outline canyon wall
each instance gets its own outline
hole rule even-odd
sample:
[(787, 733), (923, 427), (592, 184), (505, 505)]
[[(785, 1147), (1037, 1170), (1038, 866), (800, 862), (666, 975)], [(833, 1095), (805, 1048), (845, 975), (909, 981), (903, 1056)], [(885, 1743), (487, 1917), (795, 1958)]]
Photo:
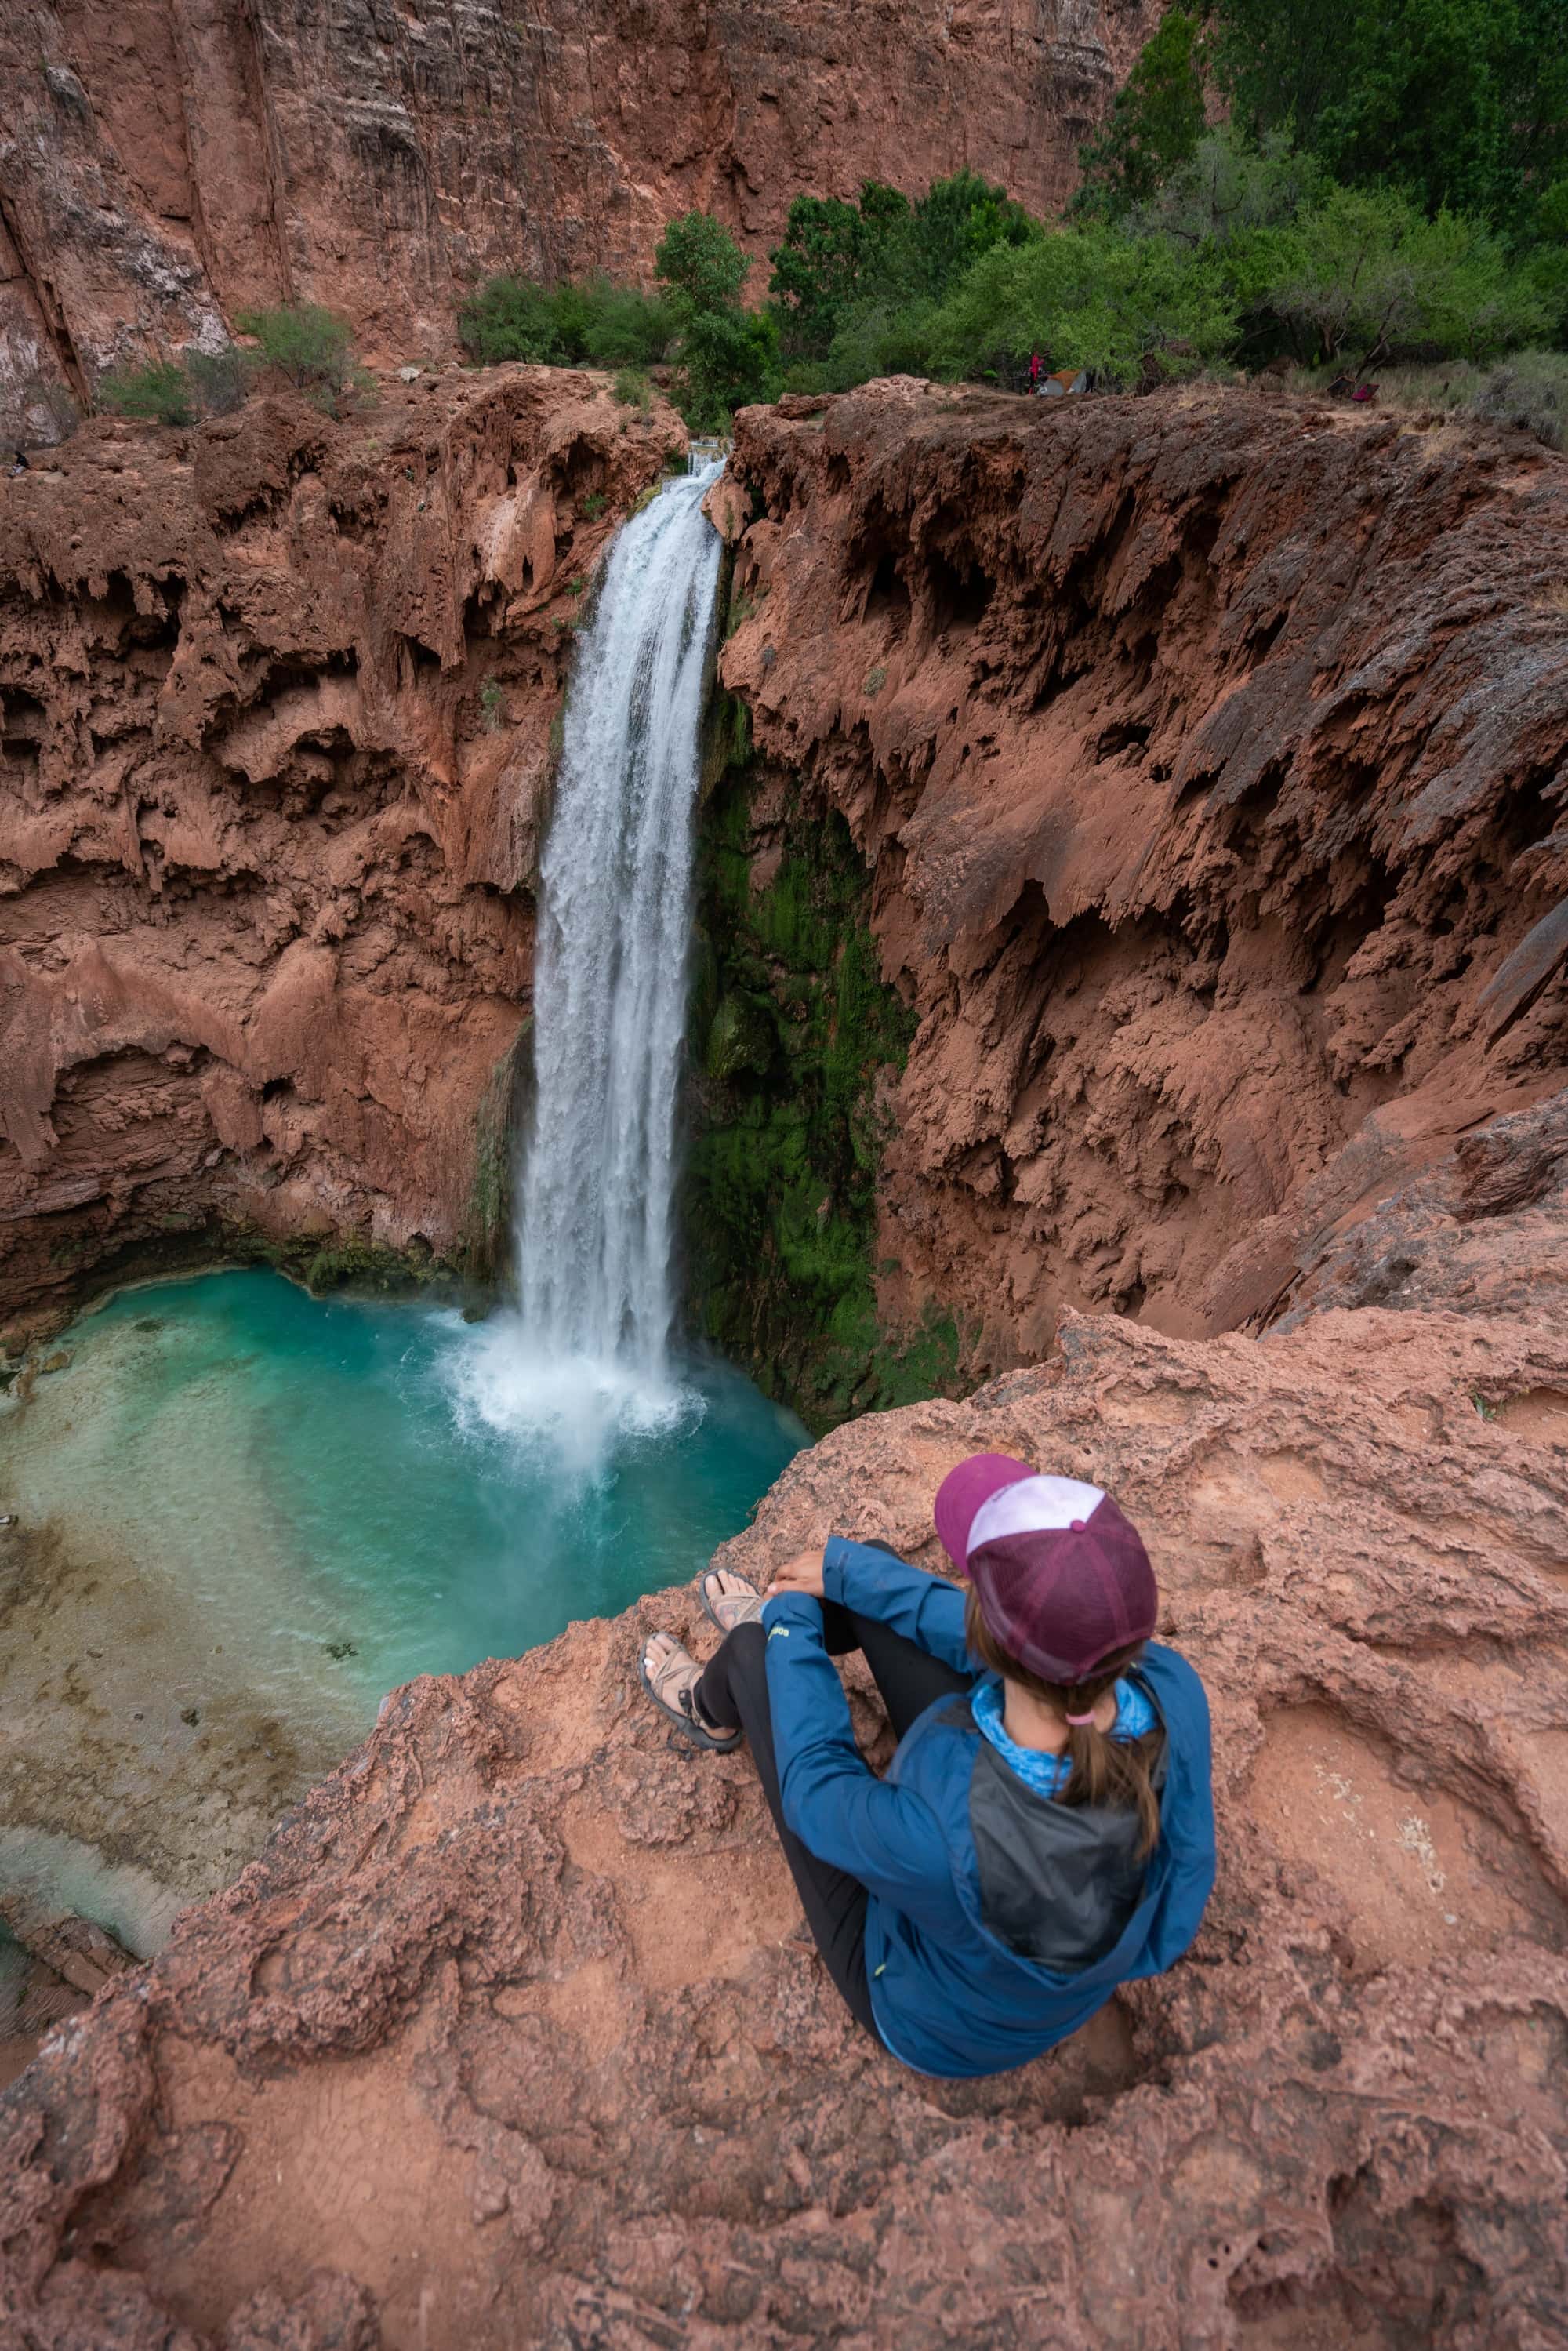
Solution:
[(915, 190), (965, 165), (990, 175), (1038, 212), (1058, 206), (1074, 184), (1076, 155), (1158, 14), (1156, 0), (761, 0), (761, 5), (693, 0), (580, 0), (531, 14), (435, 0), (323, 6), (316, 0), (19, 0), (0, 21), (0, 422), (47, 434), (47, 387), (62, 381), (80, 397), (107, 366), (174, 347), (220, 343), (236, 310), (287, 300), (325, 302), (350, 316), (372, 359), (404, 362), (451, 350), (461, 298), (479, 277), (504, 268), (646, 277), (664, 225), (687, 208), (710, 208), (761, 255), (800, 192), (852, 195), (866, 175)]
[(940, 1307), (958, 1321), (971, 1367), (996, 1369), (1046, 1354), (1062, 1307), (1115, 1309), (1178, 1335), (1265, 1324), (1311, 1296), (1394, 1296), (1393, 1237), (1350, 1267), (1344, 1236), (1416, 1171), (1443, 1167), (1457, 1229), (1471, 1191), (1530, 1184), (1497, 1122), (1562, 1088), (1568, 1055), (1568, 470), (1531, 444), (1214, 387), (1051, 405), (905, 382), (743, 413), (723, 518), (737, 542), (731, 626), (720, 673), (748, 710), (755, 873), (765, 883), (788, 811), (841, 818), (866, 867), (882, 970), (917, 1022), (905, 1060), (883, 1066), (880, 1222), (871, 1250), (884, 1324)]
[(265, 401), (190, 435), (97, 422), (0, 500), (0, 1318), (46, 1314), (111, 1265), (275, 1249), (323, 1274), (371, 1262), (377, 1248), (484, 1270), (504, 1216), (513, 1054), (530, 1000), (533, 927), (531, 883), (572, 634), (593, 569), (619, 515), (685, 446), (684, 427), (662, 406), (646, 418), (586, 374), (516, 369), (385, 386), (371, 413), (339, 427), (300, 401)]
[[(994, 1447), (1110, 1487), (1148, 1534), (1168, 1638), (1201, 1670), (1214, 1704), (1220, 1878), (1194, 1951), (1036, 2064), (988, 2084), (920, 2080), (857, 2034), (810, 1948), (747, 1757), (697, 1756), (643, 1701), (634, 1662), (649, 1629), (709, 1641), (692, 1590), (666, 1591), (528, 1656), (394, 1692), (371, 1739), (289, 1815), (231, 1889), (185, 1913), (162, 1953), (57, 2027), (0, 2102), (0, 2335), (47, 2351), (749, 2351), (836, 2340), (862, 2351), (1542, 2351), (1568, 2304), (1568, 1096), (1563, 1089), (1568, 472), (1538, 446), (1212, 390), (1057, 408), (901, 384), (742, 418), (734, 476), (714, 505), (737, 550), (704, 853), (723, 862), (703, 1062), (743, 1136), (803, 1066), (758, 1024), (794, 1020), (875, 1179), (869, 1228), (805, 1154), (795, 1191), (817, 1265), (858, 1262), (890, 1325), (945, 1301), (990, 1379), (976, 1395), (859, 1418), (799, 1457), (723, 1558), (752, 1575), (836, 1528), (937, 1566), (929, 1499), (955, 1459)], [(5, 1294), (45, 1308), (124, 1249), (358, 1235), (457, 1253), (470, 1227), (481, 1105), (502, 1089), (528, 998), (531, 869), (570, 622), (612, 517), (681, 438), (582, 377), (516, 371), (399, 391), (351, 429), (279, 402), (186, 437), (96, 424), (2, 507)], [(850, 1667), (857, 1736), (880, 1764), (891, 1740), (862, 1670)]]

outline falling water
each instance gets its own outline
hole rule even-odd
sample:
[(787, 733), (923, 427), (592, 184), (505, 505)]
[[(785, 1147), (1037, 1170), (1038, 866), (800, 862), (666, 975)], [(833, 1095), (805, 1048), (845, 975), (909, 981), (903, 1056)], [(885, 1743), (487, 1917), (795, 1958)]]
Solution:
[(671, 1246), (676, 1155), (675, 1105), (686, 997), (693, 834), (704, 677), (721, 545), (700, 504), (718, 463), (667, 483), (616, 538), (569, 693), (555, 806), (541, 864), (540, 925), (535, 967), (536, 1103), (518, 1211), (519, 1314), (488, 1325), (465, 1384), (468, 1400), (489, 1423), (547, 1433), (591, 1457), (614, 1428), (658, 1426), (680, 1416), (685, 1402), (671, 1374)]

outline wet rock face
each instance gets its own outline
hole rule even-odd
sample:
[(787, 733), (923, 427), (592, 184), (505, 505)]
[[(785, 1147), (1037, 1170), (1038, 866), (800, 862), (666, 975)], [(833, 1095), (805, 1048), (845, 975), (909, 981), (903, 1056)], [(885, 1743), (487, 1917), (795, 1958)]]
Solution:
[[(1057, 2345), (1522, 2346), (1555, 2341), (1568, 2286), (1563, 2071), (1568, 2060), (1568, 1675), (1564, 1671), (1568, 1360), (1562, 1317), (1319, 1312), (1291, 1333), (1178, 1343), (1113, 1318), (1068, 1318), (1054, 1365), (1009, 1374), (970, 1399), (863, 1418), (799, 1458), (725, 1558), (752, 1574), (832, 1528), (879, 1537), (935, 1565), (929, 1497), (954, 1459), (994, 1447), (1110, 1486), (1145, 1531), (1163, 1585), (1163, 1632), (1199, 1665), (1214, 1704), (1221, 1875), (1197, 1945), (1170, 1977), (1130, 1987), (1062, 2049), (1015, 2075), (967, 2086), (918, 2080), (861, 2038), (809, 1947), (747, 1757), (700, 1758), (663, 1729), (634, 1687), (636, 1647), (652, 1625), (709, 1642), (692, 1593), (672, 1591), (523, 1658), (399, 1693), (370, 1742), (295, 1813), (231, 1892), (187, 1914), (162, 1958), (58, 2032), (0, 2103), (0, 2303), (16, 2339), (65, 2350), (427, 2345), (429, 2351), (623, 2346)], [(852, 1701), (867, 1748), (884, 1755), (886, 1729), (858, 1678)]]
[(1076, 156), (1158, 13), (1148, 0), (1048, 0), (957, 9), (933, 0), (878, 9), (813, 0), (622, 5), (581, 0), (526, 15), (425, 0), (395, 9), (322, 8), (297, 0), (19, 3), (0, 26), (0, 399), (47, 423), (41, 389), (61, 380), (79, 389), (105, 367), (159, 345), (214, 344), (237, 310), (294, 298), (328, 303), (352, 318), (371, 356), (394, 363), (452, 349), (458, 305), (476, 277), (504, 268), (645, 277), (666, 221), (695, 205), (714, 211), (761, 253), (800, 192), (852, 195), (866, 175), (910, 188), (968, 165), (1041, 213), (1061, 204), (1076, 179)]
[(533, 863), (571, 632), (594, 567), (619, 516), (685, 442), (670, 410), (644, 421), (584, 374), (512, 370), (385, 387), (369, 414), (336, 427), (302, 402), (267, 400), (188, 437), (99, 423), (6, 490), (0, 529), (0, 1322), (45, 1311), (111, 1258), (205, 1241), (275, 1246), (352, 1265), (371, 1244), (447, 1259), (482, 1259), (501, 1203), (492, 1167), (531, 984)]
[(903, 383), (742, 416), (735, 467), (752, 517), (738, 542), (735, 592), (747, 617), (724, 651), (723, 676), (748, 703), (758, 751), (842, 813), (869, 863), (883, 967), (919, 1016), (883, 1169), (883, 1308), (894, 1317), (934, 1298), (968, 1322), (976, 1363), (994, 1368), (1046, 1353), (1062, 1305), (1117, 1308), (1178, 1334), (1265, 1323), (1299, 1296), (1343, 1294), (1312, 1268), (1376, 1204), (1460, 1147), (1469, 1165), (1512, 1165), (1505, 1118), (1560, 1089), (1568, 1062), (1568, 838), (1563, 830), (1568, 636), (1559, 584), (1568, 485), (1561, 462), (1518, 442), (1435, 434), (1235, 392), (1037, 404)]

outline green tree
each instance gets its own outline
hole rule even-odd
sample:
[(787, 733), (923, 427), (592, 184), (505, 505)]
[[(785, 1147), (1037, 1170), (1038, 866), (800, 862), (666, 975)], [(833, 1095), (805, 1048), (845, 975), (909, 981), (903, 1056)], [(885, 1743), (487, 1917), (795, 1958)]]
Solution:
[(783, 241), (770, 254), (772, 267), (768, 289), (778, 307), (786, 347), (791, 353), (821, 359), (860, 296), (870, 231), (859, 206), (839, 199), (800, 196), (791, 203)]
[(914, 206), (907, 224), (896, 224), (883, 247), (881, 266), (884, 291), (937, 300), (983, 255), (997, 246), (1020, 247), (1040, 235), (1040, 224), (1002, 190), (967, 170), (932, 184), (926, 195)]
[(779, 386), (779, 343), (775, 322), (764, 312), (745, 312), (737, 308), (728, 310), (698, 312), (688, 319), (681, 340), (680, 355), (686, 377), (686, 393), (682, 404), (687, 422), (701, 431), (724, 432), (736, 408), (774, 398)]
[(235, 319), (238, 331), (256, 340), (260, 365), (270, 368), (331, 413), (336, 413), (345, 395), (354, 389), (360, 378), (349, 321), (321, 306), (300, 304), (241, 313)]
[(936, 369), (948, 374), (1010, 376), (1032, 350), (1047, 352), (1058, 366), (1090, 368), (1120, 387), (1186, 371), (1226, 358), (1237, 334), (1238, 306), (1220, 261), (1211, 247), (1189, 254), (1166, 238), (1130, 236), (1109, 225), (1062, 228), (1019, 249), (999, 248), (985, 255), (953, 290), (931, 324), (931, 351)]
[(832, 342), (823, 372), (825, 390), (841, 391), (877, 378), (897, 374), (929, 375), (933, 371), (933, 326), (940, 306), (924, 299), (899, 303), (874, 302), (853, 311)]
[(1112, 219), (1149, 200), (1180, 166), (1192, 159), (1205, 131), (1204, 61), (1197, 17), (1179, 7), (1170, 9), (1139, 55), (1126, 83), (1116, 96), (1104, 131), (1079, 151), (1084, 182), (1072, 208), (1081, 213)]
[(1537, 339), (1550, 325), (1551, 308), (1528, 269), (1513, 265), (1499, 237), (1476, 219), (1442, 211), (1429, 220), (1410, 198), (1395, 190), (1363, 190), (1336, 186), (1270, 245), (1262, 293), (1274, 310), (1301, 334), (1312, 358), (1355, 357), (1359, 365), (1424, 357), (1483, 360)]
[(928, 312), (982, 254), (998, 246), (1020, 246), (1040, 235), (1040, 225), (1001, 189), (966, 171), (936, 183), (914, 204), (898, 191), (875, 181), (863, 182), (855, 205), (838, 199), (801, 198), (792, 205), (784, 242), (773, 251), (770, 287), (787, 350), (792, 356), (827, 360), (821, 378), (831, 389), (920, 363)]
[(671, 310), (680, 330), (678, 354), (686, 381), (682, 404), (687, 421), (702, 430), (723, 430), (736, 407), (772, 397), (779, 383), (779, 341), (776, 322), (767, 313), (743, 311), (738, 298), (749, 266), (748, 258), (723, 225), (705, 214), (692, 213), (669, 225), (655, 251), (655, 271), (667, 288)]
[(712, 215), (694, 211), (669, 224), (655, 251), (655, 270), (660, 280), (668, 287), (671, 304), (683, 324), (695, 315), (738, 309), (738, 298), (749, 267), (748, 258), (727, 230)]
[(1216, 0), (1218, 75), (1239, 121), (1254, 132), (1285, 129), (1347, 185), (1403, 184), (1433, 214), (1445, 207), (1479, 214), (1497, 225), (1524, 227), (1540, 190), (1568, 158), (1568, 14), (1563, 0)]
[(1285, 225), (1322, 194), (1326, 176), (1315, 159), (1294, 149), (1284, 133), (1270, 132), (1255, 144), (1228, 124), (1206, 132), (1190, 159), (1175, 170), (1148, 202), (1133, 209), (1127, 225), (1134, 234), (1165, 235), (1191, 249), (1210, 241), (1221, 246), (1253, 231)]
[(194, 405), (191, 383), (182, 366), (170, 360), (110, 371), (101, 379), (98, 387), (98, 402), (113, 413), (140, 421), (155, 422), (170, 425), (189, 425), (194, 419)]

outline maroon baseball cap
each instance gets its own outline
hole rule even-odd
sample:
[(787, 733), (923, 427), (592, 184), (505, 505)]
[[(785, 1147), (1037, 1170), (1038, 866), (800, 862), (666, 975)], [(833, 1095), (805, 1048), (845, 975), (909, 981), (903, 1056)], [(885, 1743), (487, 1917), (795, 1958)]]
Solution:
[(961, 1462), (943, 1481), (933, 1506), (936, 1529), (954, 1566), (975, 1585), (989, 1631), (1008, 1655), (1044, 1681), (1080, 1683), (1111, 1653), (1152, 1635), (1157, 1623), (1157, 1587), (1143, 1541), (1112, 1499), (1097, 1487), (1070, 1479), (1038, 1475), (1027, 1463), (998, 1454), (982, 1454)]

